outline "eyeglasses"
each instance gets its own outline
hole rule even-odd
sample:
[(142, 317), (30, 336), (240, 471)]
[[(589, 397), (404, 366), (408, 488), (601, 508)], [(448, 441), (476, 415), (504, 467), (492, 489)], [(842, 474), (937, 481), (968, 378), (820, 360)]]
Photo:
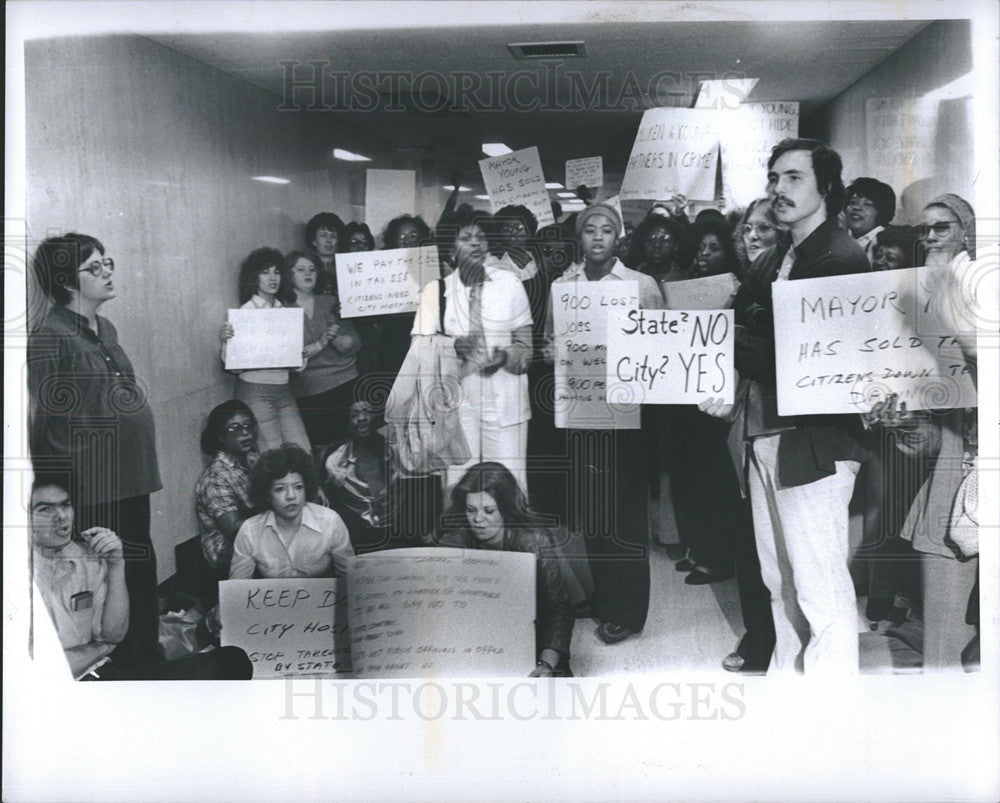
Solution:
[(505, 234), (520, 233), (528, 231), (522, 223), (514, 223), (512, 224), (505, 224), (500, 227), (500, 231)]
[(93, 276), (99, 278), (106, 269), (109, 272), (114, 272), (116, 266), (112, 258), (108, 257), (90, 263), (77, 270), (78, 273), (87, 272)]
[(255, 432), (257, 428), (256, 424), (251, 423), (232, 422), (225, 427), (226, 432), (233, 434), (240, 433), (242, 434)]
[(946, 221), (943, 221), (932, 224), (921, 224), (914, 228), (917, 239), (925, 239), (932, 230), (937, 236), (944, 236), (948, 234), (953, 226), (958, 225), (956, 222)]
[(644, 238), (644, 242), (648, 244), (669, 244), (673, 242), (672, 236), (668, 234), (649, 234)]
[(760, 222), (755, 224), (745, 223), (740, 225), (737, 230), (740, 235), (744, 237), (749, 236), (755, 229), (759, 236), (767, 236), (775, 231), (778, 227), (766, 222)]

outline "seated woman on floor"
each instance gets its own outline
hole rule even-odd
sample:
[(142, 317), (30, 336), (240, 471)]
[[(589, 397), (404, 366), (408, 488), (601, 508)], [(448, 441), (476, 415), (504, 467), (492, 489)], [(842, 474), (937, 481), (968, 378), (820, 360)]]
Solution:
[(537, 523), (537, 518), (527, 505), (526, 497), (511, 472), (502, 464), (495, 462), (482, 462), (470, 468), (451, 491), (451, 503), (445, 518), (447, 528), (440, 545), (515, 552), (533, 553), (537, 560), (536, 667), (531, 676), (572, 676), (569, 661), (569, 652), (574, 622), (574, 616), (550, 532)]
[(266, 511), (245, 520), (236, 537), (229, 579), (344, 576), (349, 558), (354, 554), (345, 524), (336, 512), (307, 500), (315, 498), (318, 488), (317, 473), (311, 456), (299, 447), (287, 443), (276, 449), (264, 453), (250, 472), (250, 498), (257, 508)]
[(217, 406), (210, 412), (206, 426), (201, 435), (201, 451), (214, 458), (199, 477), (195, 490), (196, 512), (203, 555), (209, 565), (221, 580), (229, 576), (235, 538), (244, 521), (253, 514), (254, 509), (249, 497), (250, 481), (250, 470), (259, 457), (257, 450), (257, 422), (250, 408), (243, 402), (233, 399)]

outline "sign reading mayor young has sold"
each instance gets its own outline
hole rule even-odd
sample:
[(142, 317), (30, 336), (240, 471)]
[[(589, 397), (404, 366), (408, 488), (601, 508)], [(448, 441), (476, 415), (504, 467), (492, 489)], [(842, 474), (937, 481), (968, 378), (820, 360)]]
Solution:
[(947, 295), (947, 269), (916, 268), (902, 270), (773, 283), (773, 291), (778, 412), (782, 415), (855, 413), (870, 411), (873, 405), (894, 392), (909, 410), (960, 408), (976, 406), (976, 390), (970, 369), (962, 354), (956, 327), (943, 312)]

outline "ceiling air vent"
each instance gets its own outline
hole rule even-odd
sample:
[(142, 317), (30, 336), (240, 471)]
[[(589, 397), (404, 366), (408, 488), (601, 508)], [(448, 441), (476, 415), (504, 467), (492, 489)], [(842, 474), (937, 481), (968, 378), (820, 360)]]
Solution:
[(586, 57), (585, 42), (579, 41), (562, 42), (511, 43), (507, 45), (509, 51), (517, 60), (552, 58), (567, 58)]

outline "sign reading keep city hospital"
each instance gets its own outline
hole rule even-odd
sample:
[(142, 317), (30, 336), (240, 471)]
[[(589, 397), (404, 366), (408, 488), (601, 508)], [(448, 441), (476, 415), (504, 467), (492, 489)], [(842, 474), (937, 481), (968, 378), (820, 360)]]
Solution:
[(873, 405), (894, 392), (909, 410), (942, 409), (977, 406), (976, 390), (970, 369), (962, 355), (958, 333), (940, 303), (947, 294), (947, 269), (918, 268), (773, 283), (778, 411), (782, 415), (853, 413), (869, 412)]

